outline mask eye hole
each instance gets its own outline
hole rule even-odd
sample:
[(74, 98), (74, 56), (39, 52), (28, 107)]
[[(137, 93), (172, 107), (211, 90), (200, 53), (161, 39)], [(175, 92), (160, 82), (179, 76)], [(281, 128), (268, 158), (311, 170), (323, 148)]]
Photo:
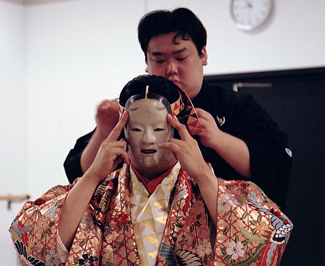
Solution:
[(159, 132), (160, 131), (164, 131), (166, 129), (162, 128), (158, 128), (154, 129), (154, 131)]

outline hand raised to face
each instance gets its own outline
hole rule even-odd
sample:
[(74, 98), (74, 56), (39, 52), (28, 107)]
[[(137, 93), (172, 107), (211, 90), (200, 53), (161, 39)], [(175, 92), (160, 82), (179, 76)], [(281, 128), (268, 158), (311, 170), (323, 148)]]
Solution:
[(168, 123), (174, 128), (178, 131), (181, 139), (170, 138), (170, 141), (157, 145), (161, 148), (170, 150), (179, 161), (182, 167), (187, 174), (198, 182), (200, 177), (202, 177), (206, 171), (211, 172), (203, 157), (197, 142), (189, 133), (185, 125), (181, 124), (176, 117), (172, 117), (169, 113), (167, 119)]
[(120, 119), (117, 124), (113, 129), (110, 134), (102, 143), (99, 149), (94, 161), (90, 167), (87, 171), (97, 176), (99, 181), (103, 179), (114, 170), (115, 170), (118, 164), (124, 160), (125, 163), (129, 163), (129, 159), (126, 150), (127, 145), (125, 140), (118, 140), (119, 137), (128, 119), (128, 114), (129, 113), (125, 112)]

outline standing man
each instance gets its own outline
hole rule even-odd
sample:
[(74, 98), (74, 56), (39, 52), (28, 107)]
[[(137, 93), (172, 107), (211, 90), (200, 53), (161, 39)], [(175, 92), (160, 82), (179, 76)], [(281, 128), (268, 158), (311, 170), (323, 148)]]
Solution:
[[(250, 96), (246, 96), (218, 87), (213, 87), (203, 81), (203, 69), (208, 63), (208, 56), (206, 46), (207, 34), (202, 22), (189, 10), (182, 7), (171, 12), (162, 10), (148, 13), (140, 21), (138, 27), (138, 38), (142, 49), (144, 53), (147, 66), (146, 70), (147, 74), (162, 76), (170, 80), (188, 94), (194, 105), (202, 125), (202, 131), (194, 137), (198, 142), (205, 160), (212, 163), (216, 176), (226, 179), (234, 179), (251, 180), (261, 186), (265, 193), (282, 207), (284, 207), (289, 180), (292, 160), (287, 141), (287, 136), (279, 130), (278, 126), (273, 120)], [(70, 152), (64, 163), (65, 170), (70, 182), (85, 172), (93, 162), (101, 143), (109, 134), (116, 124), (118, 119), (118, 102), (106, 100), (98, 108), (96, 119), (97, 126), (94, 131), (78, 139), (74, 148)]]

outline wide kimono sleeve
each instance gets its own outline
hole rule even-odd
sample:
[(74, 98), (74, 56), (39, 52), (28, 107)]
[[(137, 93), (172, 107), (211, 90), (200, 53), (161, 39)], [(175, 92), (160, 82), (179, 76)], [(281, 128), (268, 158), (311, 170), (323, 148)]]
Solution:
[(277, 205), (269, 199), (259, 187), (252, 182), (240, 181), (226, 181), (219, 178), (218, 205), (217, 230), (215, 250), (215, 259), (235, 266), (238, 262), (241, 265), (279, 265), (293, 226), (287, 216), (282, 213)]
[(39, 198), (34, 201), (27, 201), (22, 208), (13, 221), (9, 230), (16, 249), (18, 253), (19, 259), (22, 265), (60, 265), (60, 260), (57, 248), (57, 241), (58, 231), (57, 233), (58, 222), (65, 199), (72, 185), (66, 186), (55, 186), (45, 193)]
[(276, 204), (266, 197), (263, 191), (256, 185), (250, 181), (224, 180), (219, 178), (216, 190), (219, 196), (216, 204), (217, 212), (217, 221), (213, 224), (198, 186), (194, 184), (191, 178), (185, 176), (181, 173), (178, 179), (173, 203), (170, 210), (159, 254), (159, 265), (166, 265), (166, 261), (172, 265), (219, 265), (264, 266), (279, 265), (281, 259), (293, 227), (292, 223), (280, 210)]
[[(58, 247), (58, 223), (64, 203), (69, 192), (79, 179), (77, 179), (72, 185), (64, 186), (56, 186), (52, 188), (35, 201), (27, 201), (14, 220), (9, 230), (20, 260), (23, 265), (62, 265)], [(115, 187), (115, 183), (112, 178), (113, 174), (110, 174), (96, 190), (90, 203), (84, 213), (79, 224), (71, 247), (68, 254), (66, 265), (86, 265), (93, 263), (92, 265), (97, 265), (100, 259), (102, 236), (102, 225), (105, 218), (105, 210), (101, 210), (100, 205), (102, 198), (106, 195), (105, 202), (108, 202)], [(119, 175), (117, 170), (114, 174)]]

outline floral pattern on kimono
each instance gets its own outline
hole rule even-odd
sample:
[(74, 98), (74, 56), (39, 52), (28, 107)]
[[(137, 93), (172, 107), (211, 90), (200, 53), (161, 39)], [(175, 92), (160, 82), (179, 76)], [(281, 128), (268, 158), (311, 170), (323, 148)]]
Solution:
[[(250, 182), (238, 181), (225, 181), (219, 178), (218, 193), (218, 210), (217, 225), (215, 230), (209, 229), (209, 216), (198, 187), (192, 179), (181, 169), (180, 173), (172, 194), (169, 213), (155, 265), (278, 265), (280, 261), (293, 226), (289, 219), (280, 211), (276, 204), (269, 200), (258, 186)], [(98, 187), (80, 222), (65, 265), (140, 265), (140, 261), (132, 224), (130, 205), (129, 177), (130, 171), (129, 166), (125, 165), (107, 177)], [(51, 189), (34, 202), (28, 200), (17, 215), (10, 228), (10, 232), (21, 261), (25, 265), (61, 265), (57, 245), (57, 224), (67, 195), (78, 180), (74, 184), (66, 186), (57, 186)], [(216, 231), (215, 244), (211, 243), (210, 233)]]

